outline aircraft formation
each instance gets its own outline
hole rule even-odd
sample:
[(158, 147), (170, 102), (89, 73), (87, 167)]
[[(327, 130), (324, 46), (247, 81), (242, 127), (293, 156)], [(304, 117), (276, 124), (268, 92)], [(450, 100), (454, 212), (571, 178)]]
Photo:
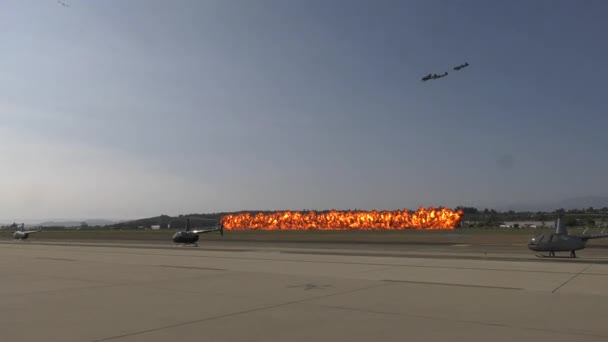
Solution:
[[(444, 72), (443, 74), (429, 74), (425, 76), (421, 79), (423, 82), (431, 80), (434, 80), (445, 77), (448, 75), (448, 72)], [(453, 70), (458, 71), (469, 66), (469, 63), (467, 62), (463, 63), (465, 64), (461, 64), (457, 66), (453, 67)]]

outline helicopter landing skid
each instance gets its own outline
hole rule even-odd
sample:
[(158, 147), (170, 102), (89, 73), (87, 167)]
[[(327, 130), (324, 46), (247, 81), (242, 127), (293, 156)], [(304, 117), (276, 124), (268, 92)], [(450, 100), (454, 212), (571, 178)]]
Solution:
[(173, 246), (180, 247), (178, 246), (185, 247), (199, 247), (198, 244), (194, 243), (191, 244), (177, 243)]
[(575, 254), (574, 256), (571, 255), (567, 257), (565, 256), (546, 255), (540, 254), (536, 254), (534, 255), (538, 258), (549, 258), (556, 259), (554, 258), (561, 259), (567, 258), (565, 259), (571, 259), (576, 258)]

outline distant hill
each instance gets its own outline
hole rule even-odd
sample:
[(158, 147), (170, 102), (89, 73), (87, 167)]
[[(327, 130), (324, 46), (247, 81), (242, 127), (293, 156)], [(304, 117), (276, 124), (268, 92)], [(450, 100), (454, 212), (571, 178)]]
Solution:
[(115, 224), (117, 222), (103, 219), (85, 219), (87, 220), (75, 221), (48, 221), (42, 222), (37, 225), (42, 226), (46, 226), (51, 227), (49, 226), (62, 227), (74, 227), (81, 226), (81, 222), (86, 222), (90, 226), (103, 226)]
[(608, 207), (608, 196), (586, 196), (582, 197), (578, 197), (566, 199), (556, 203), (556, 209), (560, 208), (569, 209), (579, 209), (592, 207), (598, 209), (596, 208), (601, 208)]
[(554, 201), (550, 201), (534, 203), (529, 203), (522, 202), (504, 206), (497, 206), (496, 209), (500, 211), (514, 210), (517, 211), (529, 211), (533, 212), (540, 211), (551, 211), (559, 209), (564, 209), (568, 210), (573, 209), (585, 209), (591, 207), (598, 209), (608, 207), (608, 196), (583, 196), (579, 197), (575, 197)]
[(222, 213), (216, 213), (212, 214), (195, 214), (181, 215), (174, 217), (165, 215), (122, 222), (111, 224), (112, 227), (117, 228), (148, 228), (152, 226), (159, 225), (165, 228), (169, 226), (175, 229), (184, 229), (186, 225), (186, 219), (190, 217), (191, 224), (193, 228), (202, 228), (216, 226), (220, 217), (224, 214)]
[[(147, 228), (158, 224), (164, 228), (168, 225), (173, 229), (184, 229), (186, 225), (186, 219), (190, 217), (191, 226), (194, 228), (204, 228), (213, 227), (217, 225), (221, 217), (228, 214), (235, 214), (248, 213), (255, 215), (258, 213), (270, 213), (274, 211), (260, 210), (244, 210), (246, 211), (227, 212), (200, 214), (191, 214), (175, 216), (162, 215), (154, 217), (140, 219), (112, 224), (111, 227), (116, 228), (126, 228), (130, 229), (137, 228)], [(328, 212), (328, 210), (324, 211), (316, 211), (317, 213)]]

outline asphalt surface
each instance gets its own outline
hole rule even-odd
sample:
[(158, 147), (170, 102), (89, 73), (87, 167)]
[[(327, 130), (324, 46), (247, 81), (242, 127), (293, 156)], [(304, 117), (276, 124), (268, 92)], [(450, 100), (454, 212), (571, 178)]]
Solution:
[[(515, 231), (465, 232), (409, 231), (393, 232), (371, 231), (338, 232), (308, 231), (301, 232), (293, 231), (273, 232), (263, 231), (234, 231), (226, 233), (223, 237), (218, 234), (201, 234), (197, 247), (180, 247), (189, 250), (251, 250), (256, 249), (293, 251), (297, 249), (301, 253), (313, 253), (329, 255), (406, 256), (423, 256), (429, 258), (448, 258), (498, 260), (537, 261), (541, 253), (530, 251), (527, 247), (527, 242), (530, 237), (541, 232), (535, 231)], [(171, 241), (172, 231), (106, 231), (101, 232), (65, 231), (52, 231), (33, 234), (29, 239), (15, 242), (25, 244), (40, 244), (62, 246), (98, 246), (124, 248), (155, 249), (174, 249), (178, 247)], [(558, 253), (557, 258), (545, 259), (545, 261), (589, 262), (600, 263), (608, 262), (608, 239), (591, 240), (586, 249), (577, 252), (578, 258), (574, 260), (568, 258), (569, 253)], [(7, 233), (0, 237), (0, 243), (15, 243)]]
[(537, 259), (524, 245), (410, 244), (284, 243), (240, 241), (204, 241), (197, 247), (174, 246), (169, 243), (147, 243), (60, 241), (4, 241), (0, 245), (0, 299), (0, 341), (7, 341), (242, 341), (383, 341), (425, 340), (510, 341), (519, 340), (550, 341), (607, 341), (608, 337), (605, 315), (608, 309), (608, 249), (592, 248), (579, 252), (580, 258)]

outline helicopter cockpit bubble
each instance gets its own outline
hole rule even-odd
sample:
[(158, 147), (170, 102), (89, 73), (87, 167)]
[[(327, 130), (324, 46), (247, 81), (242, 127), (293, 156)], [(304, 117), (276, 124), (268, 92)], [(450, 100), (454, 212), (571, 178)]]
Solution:
[(528, 244), (531, 245), (536, 245), (543, 241), (544, 237), (544, 234), (540, 234), (530, 239)]

